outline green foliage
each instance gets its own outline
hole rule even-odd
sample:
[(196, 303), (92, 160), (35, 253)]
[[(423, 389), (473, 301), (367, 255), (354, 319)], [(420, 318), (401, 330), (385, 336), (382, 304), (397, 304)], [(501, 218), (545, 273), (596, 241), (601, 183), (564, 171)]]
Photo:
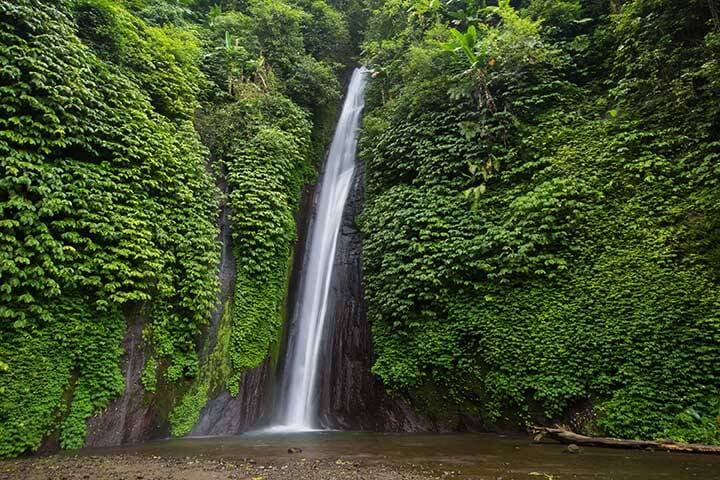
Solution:
[(395, 1), (373, 2), (365, 51), (374, 73), (360, 151), (367, 167), (367, 206), (360, 220), (364, 241), (366, 291), (377, 357), (374, 370), (391, 389), (403, 394), (428, 413), (450, 423), (467, 414), (478, 416), (489, 426), (566, 420), (571, 410), (590, 409), (594, 415), (583, 427), (586, 431), (630, 438), (664, 438), (711, 443), (720, 443), (717, 404), (720, 393), (720, 289), (717, 266), (718, 184), (719, 54), (716, 30), (706, 2), (629, 1), (614, 15), (587, 2), (532, 0), (526, 10), (515, 10), (507, 1), (488, 8), (481, 2)]
[(103, 60), (119, 65), (126, 70), (126, 74), (138, 82), (140, 87), (148, 94), (153, 105), (159, 113), (172, 118), (190, 118), (197, 107), (197, 96), (202, 86), (202, 78), (198, 66), (200, 48), (193, 34), (187, 30), (168, 25), (156, 27), (148, 26), (117, 3), (109, 0), (78, 0), (73, 4), (75, 21), (83, 27), (78, 32), (81, 39), (87, 42)]
[(155, 393), (157, 388), (157, 374), (158, 366), (157, 362), (155, 358), (151, 356), (146, 362), (141, 373), (140, 381), (144, 389), (148, 393)]
[(310, 56), (302, 56), (298, 60), (293, 74), (285, 83), (288, 94), (291, 98), (296, 99), (297, 104), (310, 110), (314, 109), (319, 111), (327, 107), (336, 105), (340, 98), (337, 77), (331, 68), (326, 64), (317, 60)]
[(314, 58), (331, 62), (343, 59), (349, 53), (350, 45), (350, 39), (346, 18), (337, 10), (323, 0), (294, 0), (294, 3), (309, 15), (303, 21), (301, 28), (303, 35), (303, 41), (305, 49)]
[(225, 307), (215, 348), (202, 370), (198, 380), (173, 411), (170, 419), (173, 435), (186, 435), (198, 419), (201, 408), (212, 394), (225, 387), (233, 396), (238, 394), (243, 372), (260, 365), (278, 344), (284, 317), (284, 302), (286, 298), (292, 247), (296, 230), (294, 214), (299, 200), (300, 189), (313, 172), (310, 144), (311, 125), (306, 114), (289, 100), (276, 93), (264, 94), (256, 92), (200, 118), (200, 126), (216, 160), (226, 172), (230, 195), (232, 246), (237, 265), (233, 305)]
[(199, 418), (200, 412), (208, 400), (208, 391), (203, 383), (198, 383), (192, 390), (184, 395), (179, 403), (173, 410), (170, 417), (171, 433), (175, 436), (182, 436), (189, 433)]
[[(217, 295), (218, 248), (214, 224), (217, 206), (213, 182), (204, 167), (206, 152), (188, 119), (202, 80), (182, 37), (173, 39), (133, 18), (119, 6), (104, 2), (76, 2), (70, 11), (67, 2), (0, 2), (0, 55), (3, 59), (0, 134), (0, 208), (3, 217), (0, 233), (1, 264), (0, 315), (2, 319), (0, 356), (8, 367), (0, 379), (4, 393), (0, 407), (0, 457), (37, 449), (43, 437), (58, 428), (62, 446), (75, 449), (84, 443), (86, 418), (101, 410), (124, 389), (119, 363), (125, 323), (122, 312), (142, 310), (149, 317), (150, 345), (155, 346), (155, 355), (173, 368), (179, 366), (183, 375), (192, 375), (196, 338), (213, 308)], [(127, 68), (146, 58), (163, 60), (163, 72)], [(72, 13), (89, 20), (85, 46), (78, 36)], [(118, 30), (108, 37), (108, 24)]]
[[(233, 331), (231, 361), (236, 375), (230, 379), (231, 388), (239, 379), (238, 374), (247, 368), (258, 366), (267, 355), (270, 345), (277, 340), (282, 322), (281, 309), (285, 297), (291, 247), (295, 236), (294, 212), (298, 201), (299, 193), (308, 159), (300, 153), (309, 135), (309, 126), (305, 120), (306, 134), (299, 136), (272, 127), (259, 129), (254, 138), (235, 146), (228, 161), (228, 178), (231, 188), (230, 204), (233, 209), (233, 243), (238, 258), (235, 312), (237, 328)], [(303, 122), (302, 115), (297, 115), (298, 121)]]
[(286, 98), (276, 95), (255, 95), (239, 101), (214, 114), (205, 130), (213, 132), (213, 139), (208, 140), (214, 153), (226, 166), (230, 194), (233, 246), (237, 263), (237, 274), (234, 310), (235, 314), (230, 355), (234, 375), (227, 381), (232, 391), (236, 393), (238, 378), (245, 369), (258, 366), (267, 355), (271, 344), (277, 340), (282, 322), (282, 308), (287, 287), (287, 279), (292, 243), (295, 237), (294, 215), (301, 187), (312, 172), (309, 142), (311, 127), (306, 114)]
[[(173, 435), (189, 433), (207, 399), (226, 387), (236, 394), (242, 372), (262, 362), (278, 339), (295, 228), (294, 215), (301, 185), (312, 175), (316, 152), (322, 150), (331, 113), (339, 99), (336, 61), (347, 62), (348, 31), (344, 16), (323, 1), (254, 1), (128, 0), (122, 3), (108, 0), (0, 1), (0, 110), (0, 319), (0, 458), (38, 449), (43, 438), (57, 431), (63, 448), (78, 448), (84, 444), (86, 419), (104, 409), (125, 387), (119, 367), (127, 319), (141, 319), (146, 362), (140, 378), (148, 401), (173, 410), (169, 419)], [(219, 249), (216, 224), (219, 202), (228, 201), (232, 211), (233, 248), (238, 266), (236, 292), (225, 310), (213, 349), (201, 342), (210, 315), (217, 310)], [(227, 177), (229, 199), (222, 199), (210, 173)]]
[[(366, 0), (328, 0), (328, 3), (338, 11), (342, 13), (346, 20), (348, 26), (349, 42), (348, 46), (353, 52), (359, 49), (366, 28), (368, 13), (367, 4), (370, 3)], [(344, 58), (339, 56), (336, 58)]]
[(139, 7), (138, 16), (150, 24), (159, 26), (168, 25), (182, 26), (187, 24), (187, 22), (193, 15), (193, 11), (188, 7), (187, 3), (179, 0), (151, 0)]
[(313, 114), (315, 153), (320, 159), (322, 147), (327, 140), (327, 124), (333, 121), (334, 108), (339, 98), (338, 69), (348, 61), (349, 39), (345, 19), (336, 11), (321, 0), (290, 2), (275, 1), (271, 2), (248, 2), (238, 11), (214, 11), (205, 40), (207, 53), (202, 65), (215, 86), (206, 96), (212, 101), (237, 99), (247, 94), (272, 91), (281, 92)]

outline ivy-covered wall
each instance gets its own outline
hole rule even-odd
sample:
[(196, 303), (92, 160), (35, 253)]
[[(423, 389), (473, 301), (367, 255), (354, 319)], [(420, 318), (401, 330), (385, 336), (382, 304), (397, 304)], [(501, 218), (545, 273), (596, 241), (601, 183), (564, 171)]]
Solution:
[[(197, 80), (161, 73), (163, 88), (150, 92), (127, 66), (147, 52), (142, 44), (115, 53), (118, 62), (105, 61), (79, 39), (68, 2), (0, 2), (2, 37), (1, 166), (2, 243), (1, 346), (0, 454), (6, 456), (37, 448), (44, 435), (59, 427), (62, 447), (75, 449), (84, 443), (84, 421), (124, 389), (119, 367), (120, 344), (125, 328), (122, 309), (136, 306), (152, 317), (152, 341), (171, 381), (198, 370), (194, 341), (215, 301), (218, 252), (214, 222), (217, 206), (212, 180), (203, 167), (206, 151), (195, 132), (190, 117), (196, 100), (166, 106), (162, 98), (183, 99), (181, 92), (198, 89)], [(126, 24), (121, 10), (107, 6), (109, 22), (116, 21), (120, 38), (127, 29), (154, 39), (153, 53), (177, 70), (192, 71), (193, 39), (171, 37), (165, 29)], [(173, 48), (185, 53), (176, 57)]]
[(720, 30), (713, 2), (656, 0), (602, 1), (444, 1), (374, 0), (364, 50), (374, 72), (362, 141), (362, 157), (366, 163), (368, 203), (360, 221), (364, 234), (366, 290), (377, 356), (374, 370), (388, 386), (443, 423), (459, 427), (464, 416), (478, 417), (487, 428), (518, 427), (534, 422), (567, 421), (583, 432), (630, 438), (661, 438), (720, 443), (720, 265), (718, 261), (720, 179)]
[[(262, 362), (279, 336), (299, 189), (313, 174), (339, 94), (340, 57), (334, 52), (349, 41), (345, 18), (323, 1), (254, 1), (214, 8), (201, 1), (1, 0), (0, 11), (0, 318), (0, 458), (36, 450), (47, 436), (58, 433), (62, 448), (81, 448), (85, 440), (86, 421), (123, 393), (126, 384), (120, 366), (127, 317), (144, 317), (143, 343), (148, 359), (141, 375), (147, 405), (168, 405), (173, 434), (187, 433), (210, 394), (224, 388), (236, 394), (242, 372)], [(223, 316), (214, 351), (200, 359), (210, 318), (218, 309), (220, 244), (217, 224), (220, 205), (230, 205), (233, 249), (238, 268), (234, 293)], [(217, 177), (227, 177), (228, 199), (216, 186)]]
[(175, 435), (188, 434), (197, 421), (203, 406), (224, 389), (237, 397), (244, 372), (261, 365), (266, 358), (277, 353), (284, 317), (284, 304), (287, 293), (292, 249), (296, 233), (295, 217), (302, 185), (311, 181), (322, 159), (340, 97), (340, 80), (346, 67), (349, 37), (345, 18), (323, 0), (293, 2), (269, 1), (246, 2), (226, 12), (216, 8), (209, 9), (209, 25), (204, 35), (206, 56), (203, 65), (213, 86), (203, 95), (206, 101), (196, 123), (205, 144), (209, 147), (214, 167), (228, 182), (228, 198), (222, 199), (230, 208), (232, 250), (236, 265), (234, 297), (222, 318), (214, 350), (195, 381), (170, 416), (171, 432)]
[[(276, 350), (281, 327), (299, 191), (320, 162), (340, 95), (339, 78), (365, 29), (364, 55), (373, 70), (361, 151), (367, 170), (367, 207), (359, 222), (364, 234), (366, 289), (377, 357), (374, 372), (393, 390), (438, 421), (457, 427), (470, 415), (492, 428), (562, 420), (584, 433), (720, 443), (720, 136), (720, 27), (716, 2), (704, 0), (501, 0), (245, 0), (0, 0), (0, 458), (37, 450), (45, 438), (56, 434), (63, 449), (83, 446), (87, 420), (122, 395), (126, 384), (120, 368), (127, 319), (142, 318), (144, 403), (161, 410), (175, 436), (190, 432), (207, 400), (223, 390), (237, 395), (242, 375)], [(236, 283), (230, 299), (218, 297), (221, 250), (217, 215), (229, 208)], [(214, 343), (204, 341), (215, 326)]]
[(311, 124), (306, 113), (287, 98), (256, 94), (227, 106), (207, 119), (212, 124), (202, 126), (214, 133), (208, 142), (217, 159), (221, 159), (227, 169), (233, 253), (237, 262), (234, 300), (223, 320), (214, 353), (193, 389), (185, 398), (171, 418), (173, 433), (179, 435), (188, 433), (197, 420), (201, 408), (212, 394), (224, 389), (237, 396), (244, 371), (259, 366), (269, 354), (277, 349), (284, 317), (284, 303), (287, 291), (292, 244), (295, 238), (295, 214), (302, 185), (312, 178), (313, 164), (309, 154), (311, 150)]

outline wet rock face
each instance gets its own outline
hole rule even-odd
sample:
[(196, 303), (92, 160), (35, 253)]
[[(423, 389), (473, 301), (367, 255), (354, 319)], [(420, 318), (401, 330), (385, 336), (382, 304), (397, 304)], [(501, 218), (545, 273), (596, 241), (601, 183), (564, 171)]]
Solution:
[[(103, 447), (137, 443), (169, 435), (168, 414), (177, 394), (175, 391), (160, 392), (147, 399), (140, 379), (149, 352), (142, 339), (142, 330), (145, 319), (138, 315), (129, 312), (127, 329), (123, 344), (124, 355), (121, 366), (125, 381), (125, 390), (122, 396), (111, 403), (107, 409), (88, 421), (86, 447)], [(222, 244), (219, 272), (220, 289), (216, 311), (212, 315), (210, 323), (200, 342), (200, 358), (204, 361), (215, 347), (219, 325), (224, 309), (234, 292), (236, 263), (232, 248), (229, 204), (225, 203), (221, 207), (218, 223), (218, 239)], [(269, 368), (261, 366), (257, 371), (248, 372), (243, 381), (244, 394), (233, 400), (227, 393), (211, 400), (201, 416), (198, 428), (209, 433), (197, 433), (211, 435), (214, 430), (220, 430), (223, 405), (229, 408), (239, 402), (243, 402), (241, 410), (253, 416), (258, 410), (257, 402), (250, 394)], [(227, 195), (228, 186), (223, 173), (216, 180), (217, 187)], [(226, 419), (229, 429), (237, 426), (237, 421)]]
[(247, 431), (261, 423), (270, 413), (270, 402), (268, 397), (273, 375), (271, 358), (269, 356), (262, 365), (245, 373), (240, 388), (240, 392), (237, 397), (233, 397), (226, 391), (221, 392), (218, 396), (208, 401), (206, 405), (201, 412), (200, 419), (191, 432), (190, 436), (211, 436), (234, 435)]
[(373, 355), (371, 329), (367, 319), (362, 278), (362, 239), (354, 221), (362, 211), (364, 195), (364, 166), (359, 163), (356, 168), (354, 185), (346, 204), (337, 247), (328, 308), (331, 319), (323, 342), (325, 353), (320, 371), (319, 399), (320, 419), (326, 427), (355, 430), (384, 431), (420, 431), (433, 429), (429, 423), (415, 415), (405, 402), (390, 397), (377, 377), (371, 374)]
[(276, 380), (272, 387), (273, 396), (272, 401), (272, 414), (267, 419), (269, 424), (278, 419), (285, 395), (284, 388), (286, 384), (284, 374), (287, 360), (293, 356), (290, 349), (291, 337), (294, 331), (293, 321), (297, 304), (300, 294), (302, 272), (305, 264), (305, 254), (310, 225), (312, 223), (315, 210), (317, 184), (310, 184), (305, 186), (301, 194), (300, 204), (296, 217), (297, 236), (293, 250), (292, 264), (285, 307), (286, 316), (281, 347), (275, 376)]
[(230, 218), (231, 214), (228, 202), (229, 194), (229, 187), (226, 179), (227, 175), (227, 167), (222, 165), (223, 172), (217, 179), (216, 183), (220, 191), (222, 191), (224, 200), (221, 206), (220, 215), (218, 219), (219, 237), (222, 246), (219, 269), (219, 290), (217, 307), (211, 318), (210, 325), (206, 334), (202, 340), (201, 361), (205, 361), (216, 346), (219, 325), (224, 313), (225, 307), (234, 294), (236, 275), (236, 259), (233, 251), (232, 242), (231, 223)]
[[(271, 423), (274, 415), (274, 400), (281, 392), (275, 379), (276, 369), (272, 358), (268, 356), (262, 366), (244, 373), (239, 395), (234, 399), (226, 390), (210, 400), (202, 411), (198, 422), (190, 434), (200, 436), (225, 435), (235, 435)], [(300, 204), (296, 217), (298, 232), (293, 254), (294, 267), (291, 275), (286, 306), (288, 318), (292, 318), (292, 306), (294, 305), (299, 283), (299, 275), (303, 260), (304, 248), (308, 227), (313, 211), (315, 189), (314, 185), (307, 185), (302, 194)], [(280, 370), (284, 361), (280, 358)]]
[(145, 320), (139, 315), (130, 313), (128, 317), (128, 325), (123, 344), (124, 352), (122, 363), (122, 369), (125, 379), (125, 390), (122, 396), (111, 403), (107, 409), (100, 414), (90, 419), (87, 424), (86, 447), (107, 447), (139, 442), (167, 435), (168, 431), (167, 421), (160, 416), (156, 407), (144, 401), (144, 390), (140, 381), (140, 376), (146, 360), (146, 352), (142, 337), (142, 328)]
[[(345, 207), (336, 252), (328, 309), (329, 318), (322, 346), (324, 352), (319, 372), (318, 389), (319, 418), (323, 427), (350, 430), (409, 432), (431, 430), (432, 425), (420, 418), (401, 400), (392, 399), (386, 392), (380, 380), (371, 373), (373, 358), (371, 330), (367, 320), (362, 282), (362, 239), (354, 221), (362, 210), (364, 194), (364, 170), (362, 164), (357, 164), (354, 183)], [(292, 343), (294, 311), (300, 291), (300, 282), (305, 260), (304, 256), (317, 193), (313, 185), (304, 190), (298, 221), (298, 236), (294, 253), (294, 261), (287, 303), (287, 319), (284, 342), (275, 385), (275, 413), (283, 402), (283, 380), (286, 369), (286, 360), (291, 357), (288, 345)]]
[[(241, 383), (239, 395), (234, 398), (226, 391), (222, 391), (214, 398), (210, 399), (200, 413), (199, 419), (190, 434), (196, 436), (233, 435), (247, 430), (259, 422), (259, 419), (266, 415), (267, 395), (272, 378), (271, 360), (269, 356), (262, 365), (245, 373)], [(220, 295), (218, 309), (213, 316), (202, 358), (205, 359), (215, 347), (220, 320), (224, 313), (224, 306), (231, 304), (230, 300), (234, 294), (236, 274), (236, 261), (232, 247), (232, 242), (229, 205), (224, 205), (221, 211), (220, 222), (221, 235), (223, 246), (220, 269)], [(219, 180), (219, 186), (228, 196), (228, 187), (223, 175)]]

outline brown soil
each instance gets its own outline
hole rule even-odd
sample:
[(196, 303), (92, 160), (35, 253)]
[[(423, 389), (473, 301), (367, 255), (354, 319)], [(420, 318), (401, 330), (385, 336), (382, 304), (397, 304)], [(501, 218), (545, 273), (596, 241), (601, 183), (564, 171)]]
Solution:
[(61, 455), (10, 461), (0, 463), (0, 480), (132, 480), (273, 480), (278, 479), (323, 480), (365, 479), (390, 480), (424, 480), (446, 478), (448, 472), (436, 473), (418, 468), (408, 471), (404, 467), (402, 472), (395, 467), (374, 464), (368, 465), (338, 459), (334, 461), (299, 458), (295, 459), (278, 459), (285, 461), (257, 463), (250, 459), (240, 462), (198, 458), (169, 458), (123, 454), (110, 456), (77, 456)]

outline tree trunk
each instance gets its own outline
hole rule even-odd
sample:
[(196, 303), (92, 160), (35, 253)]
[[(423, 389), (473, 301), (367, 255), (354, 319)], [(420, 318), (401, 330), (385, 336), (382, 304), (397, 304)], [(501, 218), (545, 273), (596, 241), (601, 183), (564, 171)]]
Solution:
[(534, 440), (539, 441), (546, 437), (550, 438), (564, 444), (575, 444), (580, 446), (634, 449), (644, 449), (668, 451), (689, 453), (720, 454), (720, 446), (678, 443), (664, 440), (658, 441), (627, 440), (603, 437), (591, 437), (580, 435), (568, 430), (561, 428), (552, 428), (534, 426), (530, 428), (531, 433), (535, 435)]

